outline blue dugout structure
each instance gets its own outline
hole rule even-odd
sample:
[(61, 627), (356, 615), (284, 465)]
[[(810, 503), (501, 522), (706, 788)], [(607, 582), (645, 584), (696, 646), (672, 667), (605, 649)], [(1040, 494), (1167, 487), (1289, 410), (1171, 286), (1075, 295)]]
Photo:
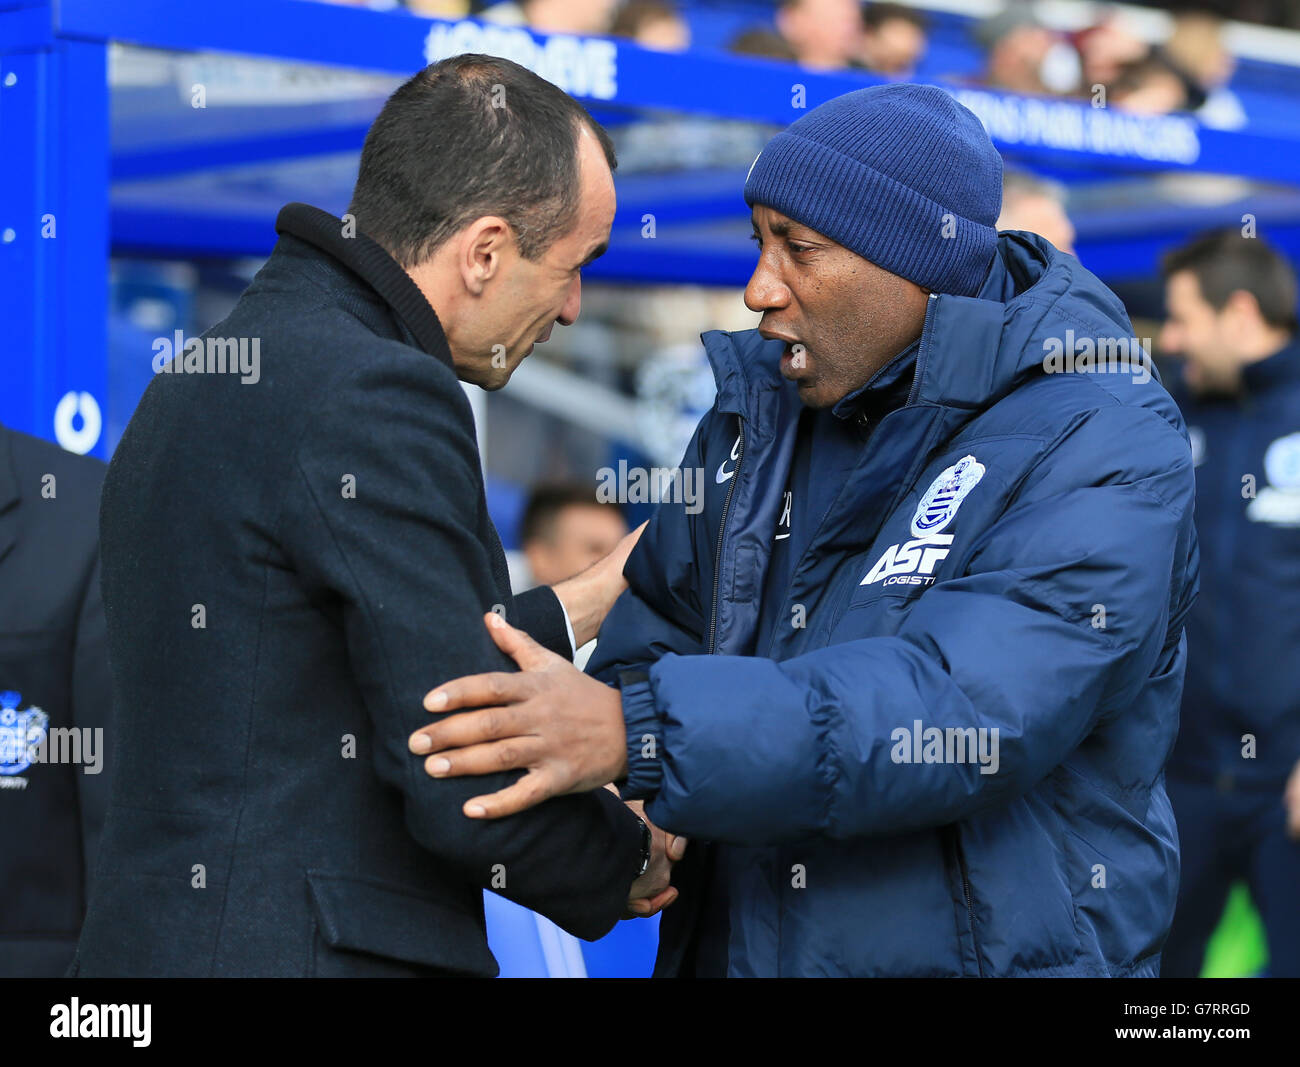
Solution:
[[(445, 56), (472, 50), (503, 55), (527, 65), (582, 100), (608, 125), (687, 115), (784, 126), (827, 98), (879, 81), (864, 74), (823, 74), (776, 62), (705, 52), (659, 54), (622, 41), (549, 35), (466, 20), (452, 22), (295, 0), (214, 0), (185, 4), (165, 0), (0, 0), (0, 307), (5, 327), (0, 423), (107, 459), (109, 253), (197, 260), (266, 255), (274, 244), (274, 213), (288, 200), (306, 200), (340, 213), (346, 207), (360, 144), (390, 87), (334, 101), (251, 106), (201, 101), (201, 66), (191, 94), (109, 83), (110, 45), (115, 42), (186, 53), (228, 53), (401, 77)], [(1075, 213), (1080, 258), (1110, 282), (1153, 275), (1160, 251), (1206, 225), (1242, 225), (1245, 215), (1279, 247), (1300, 260), (1300, 126), (1292, 119), (1227, 131), (1206, 128), (1189, 116), (1142, 117), (1068, 100), (1026, 98), (970, 86), (950, 89), (979, 115), (1007, 159), (1077, 186), (1120, 187), (1100, 211)], [(609, 252), (587, 271), (588, 278), (626, 282), (743, 285), (753, 265), (741, 167), (618, 175), (619, 208)], [(1163, 201), (1141, 179), (1171, 172), (1223, 174), (1269, 184), (1203, 207)], [(539, 973), (582, 969), (542, 931), (518, 969)], [(646, 973), (646, 943), (627, 949), (638, 961), (626, 971), (605, 959), (591, 973)], [(494, 940), (505, 974), (514, 969)]]

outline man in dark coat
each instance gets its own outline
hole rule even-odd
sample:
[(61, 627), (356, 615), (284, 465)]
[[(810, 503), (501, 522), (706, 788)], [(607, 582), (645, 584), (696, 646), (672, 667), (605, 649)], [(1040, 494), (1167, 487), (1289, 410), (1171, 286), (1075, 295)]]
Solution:
[(604, 935), (636, 900), (670, 897), (664, 840), (607, 790), (561, 797), (519, 818), (490, 824), (468, 819), (460, 807), (479, 784), (428, 777), (405, 739), (429, 718), (420, 701), (431, 684), (474, 670), (510, 668), (483, 628), (484, 613), (499, 612), (566, 655), (591, 635), (621, 587), (621, 558), (566, 587), (511, 597), (504, 555), (486, 509), (473, 417), (460, 381), (496, 390), (553, 326), (578, 317), (582, 267), (604, 250), (615, 210), (612, 150), (604, 133), (572, 99), (515, 63), (463, 55), (423, 70), (393, 95), (369, 132), (350, 211), (341, 219), (302, 204), (282, 210), (276, 249), (228, 318), (166, 361), (168, 342), (157, 343), (156, 374), (109, 467), (101, 518), (110, 655), (123, 706), (120, 765), (93, 899), (73, 972), (82, 975), (400, 976), (497, 973), (485, 936), (482, 893), (488, 887), (590, 940)]
[(108, 803), (111, 698), (103, 607), (100, 599), (96, 519), (105, 466), (94, 458), (74, 455), (53, 444), (0, 426), (0, 902), (0, 977), (59, 977), (72, 959), (85, 908), (88, 879)]

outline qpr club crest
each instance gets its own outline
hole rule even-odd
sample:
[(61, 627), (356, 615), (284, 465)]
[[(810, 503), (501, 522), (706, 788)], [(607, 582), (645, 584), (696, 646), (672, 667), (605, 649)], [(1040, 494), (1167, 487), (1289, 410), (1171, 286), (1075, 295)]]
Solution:
[(985, 473), (985, 467), (971, 455), (967, 455), (955, 464), (944, 470), (931, 484), (921, 499), (912, 521), (911, 530), (914, 536), (918, 538), (937, 533), (945, 528), (955, 515), (962, 501), (979, 482)]
[(1264, 470), (1269, 484), (1259, 490), (1257, 497), (1250, 502), (1246, 509), (1246, 515), (1249, 520), (1282, 527), (1300, 527), (1300, 433), (1293, 433), (1274, 440), (1267, 448), (1264, 458)]
[(22, 711), (17, 710), (22, 695), (14, 691), (0, 692), (0, 776), (11, 776), (19, 774), (28, 769), (37, 755), (37, 750), (46, 737), (49, 716), (39, 707), (30, 707)]

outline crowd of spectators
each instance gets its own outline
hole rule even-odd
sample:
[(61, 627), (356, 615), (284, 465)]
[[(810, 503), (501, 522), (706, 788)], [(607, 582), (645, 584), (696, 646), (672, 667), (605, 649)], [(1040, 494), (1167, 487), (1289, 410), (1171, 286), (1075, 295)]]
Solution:
[[(1199, 0), (1194, 11), (1182, 5), (1148, 5), (1171, 7), (1172, 30), (1163, 41), (1153, 43), (1134, 30), (1121, 11), (1105, 9), (1091, 25), (1067, 31), (1044, 23), (1026, 0), (1012, 0), (996, 15), (971, 22), (970, 44), (983, 54), (983, 71), (974, 79), (964, 72), (949, 80), (970, 81), (1018, 93), (1087, 99), (1094, 104), (1144, 114), (1191, 112), (1208, 124), (1228, 129), (1245, 124), (1243, 108), (1227, 87), (1236, 61), (1223, 40), (1223, 20), (1229, 17), (1300, 28), (1300, 0), (1243, 0), (1230, 6)], [(862, 70), (893, 80), (912, 80), (928, 48), (931, 25), (922, 9), (894, 2), (861, 3), (857, 0), (774, 0), (770, 18), (738, 30), (726, 46), (732, 53), (792, 62), (819, 71)], [(330, 0), (357, 6), (408, 10), (426, 16), (461, 17), (471, 15), (501, 24), (527, 26), (543, 32), (614, 35), (656, 50), (683, 51), (692, 47), (690, 0), (354, 0)]]

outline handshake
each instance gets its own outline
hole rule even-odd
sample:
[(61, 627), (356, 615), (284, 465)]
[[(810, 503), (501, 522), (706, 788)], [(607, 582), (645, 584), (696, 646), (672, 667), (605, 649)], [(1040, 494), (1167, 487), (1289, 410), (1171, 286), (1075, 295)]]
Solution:
[[(678, 896), (678, 890), (670, 884), (673, 865), (684, 857), (687, 844), (687, 838), (664, 832), (654, 825), (645, 814), (642, 800), (627, 801), (627, 806), (646, 823), (652, 834), (652, 850), (649, 864), (645, 872), (631, 885), (624, 918), (650, 917), (672, 904)], [(612, 783), (605, 787), (619, 796), (618, 790)]]

